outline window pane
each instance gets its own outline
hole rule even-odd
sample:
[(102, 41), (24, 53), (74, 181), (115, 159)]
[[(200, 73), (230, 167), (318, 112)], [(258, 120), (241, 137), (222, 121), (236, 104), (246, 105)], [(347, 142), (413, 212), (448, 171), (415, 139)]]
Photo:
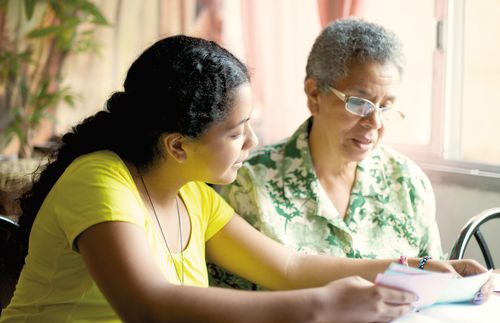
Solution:
[(476, 0), (474, 1), (465, 1), (464, 20), (464, 60), (462, 120), (462, 131), (461, 146), (462, 158), (466, 160), (500, 164), (500, 148), (498, 132), (500, 125), (500, 62), (499, 58), (500, 48), (500, 20), (498, 15), (500, 11), (500, 0)]
[(398, 107), (405, 113), (406, 117), (402, 124), (394, 129), (389, 129), (385, 142), (424, 145), (430, 144), (432, 100), (433, 54), (435, 46), (436, 22), (434, 18), (434, 0), (416, 1), (382, 0), (365, 2), (364, 18), (382, 25), (397, 34), (403, 42), (407, 61), (399, 94), (396, 102)]

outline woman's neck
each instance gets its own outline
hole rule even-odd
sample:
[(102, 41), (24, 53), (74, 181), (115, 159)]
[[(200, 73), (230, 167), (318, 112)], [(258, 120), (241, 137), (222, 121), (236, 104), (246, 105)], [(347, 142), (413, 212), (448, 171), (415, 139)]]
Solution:
[(313, 165), (318, 178), (325, 177), (331, 177), (349, 179), (354, 179), (357, 165), (356, 161), (349, 160), (345, 159), (342, 155), (334, 150), (334, 144), (327, 142), (328, 138), (321, 138), (321, 136), (314, 132), (314, 126), (309, 135), (309, 144)]
[(320, 184), (339, 213), (340, 217), (344, 218), (348, 209), (351, 191), (356, 178), (356, 174), (357, 162), (342, 158), (342, 155), (331, 149), (332, 145), (327, 142), (320, 142), (311, 132), (309, 139), (312, 161), (315, 172)]
[(180, 189), (186, 182), (175, 175), (179, 173), (174, 170), (170, 170), (166, 165), (149, 167), (146, 171), (138, 169), (134, 164), (126, 163), (131, 173), (135, 183), (139, 190), (144, 189), (142, 182), (147, 186), (148, 193), (153, 201), (160, 207), (168, 207), (175, 199)]

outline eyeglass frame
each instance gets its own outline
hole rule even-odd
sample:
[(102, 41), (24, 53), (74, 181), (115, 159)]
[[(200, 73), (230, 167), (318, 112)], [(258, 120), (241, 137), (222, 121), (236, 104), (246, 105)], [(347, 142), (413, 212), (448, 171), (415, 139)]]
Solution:
[[(381, 107), (376, 105), (369, 100), (360, 97), (348, 95), (330, 86), (328, 89), (338, 97), (341, 101), (345, 103), (345, 107), (346, 111), (350, 113), (359, 117), (366, 118), (372, 115), (376, 111), (380, 115), (385, 111), (392, 111), (397, 112), (400, 116), (403, 121), (405, 118), (405, 114), (401, 111), (395, 108), (391, 107)], [(347, 108), (347, 102), (349, 98), (353, 98), (369, 103), (373, 108), (368, 114), (364, 115), (359, 114), (352, 111)]]

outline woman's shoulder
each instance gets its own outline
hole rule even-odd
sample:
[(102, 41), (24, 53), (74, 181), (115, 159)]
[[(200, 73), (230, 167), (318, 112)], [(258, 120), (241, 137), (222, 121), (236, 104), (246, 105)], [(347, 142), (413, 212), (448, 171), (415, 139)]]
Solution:
[(125, 163), (116, 153), (107, 150), (103, 150), (80, 156), (73, 161), (67, 168), (59, 179), (59, 185), (65, 186), (78, 184), (79, 185), (85, 185), (86, 182), (90, 185), (102, 184), (110, 186), (117, 184), (125, 184), (127, 187), (133, 184), (133, 180), (129, 171)]
[(76, 158), (70, 166), (71, 167), (77, 167), (95, 165), (101, 165), (114, 166), (121, 165), (125, 166), (125, 164), (121, 158), (115, 153), (109, 150), (101, 150), (82, 155)]
[(376, 149), (371, 157), (371, 162), (377, 164), (379, 163), (390, 172), (394, 172), (400, 175), (407, 176), (414, 176), (425, 177), (426, 175), (417, 163), (405, 154), (400, 152), (389, 146), (381, 145)]
[(308, 130), (310, 121), (308, 119), (289, 137), (280, 140), (274, 143), (268, 144), (255, 149), (245, 163), (249, 167), (256, 166), (267, 168), (278, 168), (284, 164), (290, 164), (291, 160), (304, 160), (302, 159), (310, 160), (310, 150), (308, 140)]
[(261, 146), (252, 151), (249, 157), (246, 162), (250, 164), (261, 164), (272, 158), (272, 155), (282, 155), (284, 151), (284, 147), (286, 143), (286, 139), (278, 142)]
[(117, 172), (119, 171), (128, 170), (123, 160), (115, 153), (111, 151), (107, 150), (102, 150), (83, 155), (78, 157), (68, 166), (67, 171), (72, 173), (77, 172), (84, 172), (100, 170), (105, 170)]
[(383, 162), (387, 162), (401, 164), (416, 164), (410, 157), (404, 154), (389, 146), (383, 145), (381, 145), (374, 151), (373, 158), (377, 158), (381, 160)]

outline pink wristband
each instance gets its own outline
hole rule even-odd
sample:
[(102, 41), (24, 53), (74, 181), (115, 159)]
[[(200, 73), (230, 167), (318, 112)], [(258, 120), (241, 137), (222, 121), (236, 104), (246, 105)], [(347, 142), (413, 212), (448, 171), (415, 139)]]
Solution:
[(399, 263), (403, 265), (408, 266), (408, 264), (407, 257), (403, 255), (401, 255), (399, 259)]

